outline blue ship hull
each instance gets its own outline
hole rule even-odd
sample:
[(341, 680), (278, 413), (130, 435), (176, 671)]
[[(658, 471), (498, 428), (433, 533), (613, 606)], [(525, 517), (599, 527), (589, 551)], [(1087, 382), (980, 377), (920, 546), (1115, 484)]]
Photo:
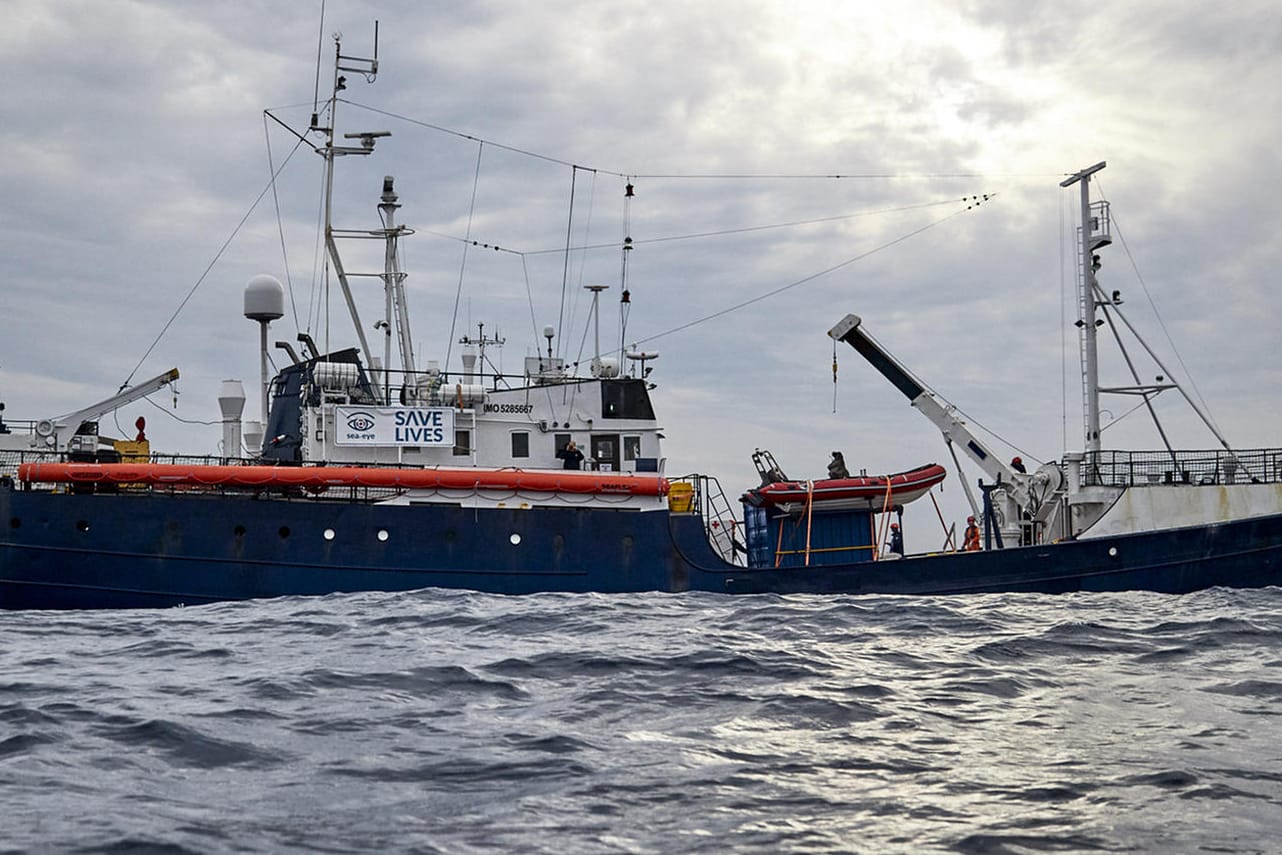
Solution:
[(362, 591), (397, 591), (439, 586), (505, 594), (545, 592), (661, 592), (949, 594), (993, 592), (1151, 591), (1180, 594), (1213, 586), (1252, 587), (1282, 585), (1282, 515), (1157, 532), (972, 553), (953, 553), (819, 566), (745, 568), (724, 562), (709, 546), (699, 515), (586, 508), (476, 509), (439, 505), (400, 506), (231, 495), (145, 493), (82, 494), (0, 488), (0, 519), (8, 520), (0, 536), (0, 608), (59, 609), (167, 607), (231, 600)]

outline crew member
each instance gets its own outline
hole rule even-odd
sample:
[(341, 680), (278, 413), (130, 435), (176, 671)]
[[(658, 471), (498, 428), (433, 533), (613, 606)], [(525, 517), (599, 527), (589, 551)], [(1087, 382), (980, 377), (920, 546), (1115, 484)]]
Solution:
[(1020, 456), (1014, 456), (1011, 461), (1011, 468), (1020, 473), (1026, 473), (1026, 469)]
[(580, 469), (584, 456), (573, 440), (569, 440), (564, 447), (556, 452), (556, 456), (563, 460), (563, 468), (567, 470), (576, 470)]
[(849, 472), (845, 464), (842, 452), (838, 451), (833, 451), (831, 460), (827, 468), (829, 479), (842, 479), (849, 478)]
[(901, 530), (898, 523), (891, 523), (890, 530), (890, 536), (889, 551), (902, 557), (904, 554), (904, 544)]
[(965, 530), (963, 548), (964, 551), (978, 551), (981, 549), (980, 542), (980, 533), (975, 517), (972, 515), (967, 518), (967, 527)]

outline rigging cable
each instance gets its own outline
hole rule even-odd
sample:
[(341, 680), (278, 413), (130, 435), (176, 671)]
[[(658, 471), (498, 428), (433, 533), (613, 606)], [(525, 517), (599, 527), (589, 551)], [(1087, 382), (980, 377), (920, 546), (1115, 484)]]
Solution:
[(462, 257), (460, 264), (460, 270), (449, 334), (447, 341), (447, 352), (444, 364), (445, 370), (449, 371), (450, 357), (455, 337), (456, 327), (467, 260), (470, 234), (472, 226), (479, 183), (479, 176), (485, 143), (478, 140), (478, 144), (472, 191)]
[(952, 219), (986, 201), (994, 198), (997, 194), (984, 194), (976, 197), (967, 206), (943, 217), (827, 268), (718, 311), (695, 319), (665, 331), (634, 341), (634, 346), (653, 341), (721, 317), (837, 271), (923, 233)]
[(633, 244), (631, 236), (631, 204), (636, 192), (631, 179), (625, 183), (622, 231), (620, 282), (621, 289), (619, 319), (620, 327), (620, 351), (625, 350), (627, 328), (631, 306), (631, 298), (628, 279), (628, 263)]
[[(271, 181), (271, 185), (273, 204), (276, 217), (286, 283), (290, 298), (291, 311), (294, 317), (295, 328), (299, 327), (298, 313), (290, 270), (287, 247), (285, 239), (280, 204), (275, 181)], [(264, 131), (267, 149), (267, 154), (269, 169), (269, 174), (274, 174), (274, 164), (267, 114), (264, 114)], [(296, 143), (296, 148), (302, 143)]]
[[(1113, 322), (1112, 313), (1102, 291), (1096, 282), (1092, 298), (1097, 302), (1116, 345), (1138, 389), (1143, 386), (1139, 373), (1131, 356), (1126, 347), (1117, 324)], [(1147, 407), (1149, 414), (1167, 452), (1174, 461), (1175, 453), (1152, 403), (1152, 398), (1157, 392), (1141, 391), (1142, 402), (1120, 418), (1124, 418), (1140, 406)], [(1120, 310), (1114, 307), (1119, 317), (1130, 328)], [(1120, 419), (1115, 419), (1110, 425), (1117, 423)], [(1139, 340), (1142, 347), (1143, 341)]]
[(529, 308), (533, 335), (532, 339), (536, 344), (539, 341), (540, 333), (534, 308), (534, 302), (530, 278), (527, 261), (524, 255), (517, 253), (520, 259), (523, 278), (527, 294), (527, 304)]
[(313, 125), (317, 124), (316, 119), (319, 112), (319, 81), (323, 59), (324, 37), (325, 0), (322, 0), (319, 19), (318, 36), (318, 47), (314, 88), (313, 111)]
[[(537, 320), (534, 309), (534, 303), (528, 266), (524, 254), (517, 252), (516, 255), (520, 258), (525, 286), (527, 293), (527, 304), (530, 310), (530, 317), (534, 334), (533, 341), (537, 342), (540, 336)], [(553, 421), (559, 421), (556, 408), (555, 402), (552, 396), (553, 385), (540, 382), (539, 386), (543, 389), (547, 397), (549, 411), (556, 417)], [(541, 351), (536, 351), (541, 368), (540, 373), (553, 370), (550, 361), (552, 357), (551, 345), (549, 341), (548, 365), (543, 366), (544, 357)], [(511, 249), (502, 251), (512, 253)]]
[(833, 391), (833, 406), (832, 411), (835, 415), (837, 411), (837, 394), (838, 372), (838, 358), (836, 344), (836, 339), (833, 339), (832, 369)]
[[(1174, 342), (1143, 277), (1124, 237), (1117, 219), (1110, 213), (1110, 223), (1113, 231), (1121, 244), (1134, 273), (1175, 358), (1193, 389), (1205, 417), (1218, 434), (1219, 428), (1210, 413), (1209, 407)], [(1103, 194), (1103, 189), (1101, 184), (1101, 194)]]
[(568, 275), (572, 238), (572, 230), (576, 182), (578, 165), (571, 165), (571, 179), (567, 220), (566, 243), (564, 250), (563, 271), (561, 290), (560, 308), (556, 333), (558, 341), (557, 351), (560, 355), (564, 339), (561, 334), (565, 322), (566, 302), (566, 295), (568, 284)]
[[(576, 283), (577, 287), (569, 292), (569, 326), (573, 327), (576, 322), (578, 306), (583, 295), (583, 287), (587, 266), (586, 256), (594, 207), (597, 175), (596, 170), (592, 170), (592, 183), (589, 193), (588, 211), (584, 233), (582, 246), (568, 246), (563, 250), (567, 255), (567, 267), (569, 263), (569, 256), (571, 252), (580, 253), (579, 269)], [(586, 345), (586, 327), (585, 335), (573, 361), (576, 365), (582, 362), (583, 352)], [(564, 355), (569, 360), (568, 347)]]
[[(659, 237), (633, 241), (625, 237), (625, 246), (634, 246), (744, 234), (762, 231), (833, 222), (864, 217), (877, 216), (955, 204), (958, 199), (951, 197), (946, 199), (897, 207), (864, 211), (848, 214), (778, 223)], [(613, 248), (618, 245), (611, 242), (574, 248), (578, 250), (605, 249)], [(562, 247), (549, 249), (529, 250), (526, 254), (535, 255), (563, 252)]]
[[(804, 179), (827, 180), (910, 180), (1018, 178), (1063, 178), (1063, 173), (891, 173), (855, 172), (819, 173), (645, 173), (594, 167), (578, 166), (577, 168), (628, 179), (701, 180), (789, 180)], [(484, 143), (491, 147), (545, 162), (570, 167), (577, 165), (570, 161), (499, 142), (346, 99), (339, 98), (341, 102), (365, 111), (458, 138)]]
[(134, 376), (162, 339), (233, 241), (264, 197), (272, 190), (276, 179), (301, 147), (301, 140), (281, 164), (280, 168), (273, 173), (268, 183), (258, 195), (192, 286), (134, 367), (129, 373), (119, 389), (124, 389), (131, 383)]
[(1067, 297), (1065, 249), (1069, 239), (1065, 217), (1066, 194), (1058, 193), (1059, 249), (1060, 322), (1061, 334), (1060, 340), (1061, 354), (1061, 448), (1068, 448), (1068, 389), (1067, 360), (1068, 336)]
[[(312, 258), (311, 293), (309, 297), (306, 326), (298, 321), (296, 305), (294, 305), (295, 327), (311, 332), (313, 322), (319, 323), (326, 297), (321, 286), (322, 277), (328, 273), (328, 257), (323, 257), (325, 240), (324, 228), (325, 192), (325, 169), (323, 165), (320, 172), (320, 191), (317, 196), (317, 208), (315, 233), (316, 237)], [(311, 146), (314, 152), (323, 156), (323, 149), (310, 142), (305, 135), (298, 132), (275, 115), (270, 108), (263, 113), (301, 143)], [(286, 257), (286, 276), (290, 286), (291, 303), (294, 299), (291, 279), (288, 270), (288, 262)], [(312, 115), (314, 125), (319, 124), (319, 113)], [(278, 221), (280, 225), (279, 205), (277, 201)], [(330, 102), (326, 101), (326, 110), (330, 110)], [(268, 141), (270, 159), (270, 137)], [(289, 108), (303, 105), (295, 104)], [(286, 251), (282, 248), (283, 257)], [(282, 246), (284, 241), (282, 232)]]
[[(591, 183), (588, 193), (588, 206), (582, 239), (583, 246), (589, 245), (595, 205), (595, 192), (597, 181), (597, 173), (593, 170)], [(579, 255), (579, 270), (572, 305), (571, 318), (577, 317), (577, 304), (582, 297), (587, 267), (587, 250), (580, 251), (576, 249)]]
[[(323, 191), (325, 181), (323, 164), (320, 173), (320, 188), (316, 198), (317, 202), (314, 227), (315, 240), (312, 259), (312, 270), (311, 293), (309, 298), (306, 330), (311, 333), (314, 324), (320, 324), (325, 315), (324, 311), (328, 304), (328, 283), (329, 259), (325, 244), (325, 195)], [(324, 340), (328, 346), (328, 335)]]

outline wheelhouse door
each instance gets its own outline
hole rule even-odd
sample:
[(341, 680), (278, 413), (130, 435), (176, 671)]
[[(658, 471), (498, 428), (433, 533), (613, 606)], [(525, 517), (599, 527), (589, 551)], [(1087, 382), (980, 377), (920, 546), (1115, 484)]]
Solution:
[(591, 455), (596, 469), (603, 471), (620, 471), (620, 443), (618, 434), (591, 435)]

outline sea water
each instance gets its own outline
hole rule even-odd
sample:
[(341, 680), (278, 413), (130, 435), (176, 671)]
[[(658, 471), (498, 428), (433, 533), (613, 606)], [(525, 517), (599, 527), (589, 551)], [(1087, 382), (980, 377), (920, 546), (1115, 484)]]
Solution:
[(245, 602), (161, 611), (0, 614), (0, 852), (416, 852), (431, 853), (926, 852), (1276, 852), (1282, 850), (1282, 590), (1193, 593), (908, 598), (879, 596), (553, 595), (506, 597), (434, 590)]

